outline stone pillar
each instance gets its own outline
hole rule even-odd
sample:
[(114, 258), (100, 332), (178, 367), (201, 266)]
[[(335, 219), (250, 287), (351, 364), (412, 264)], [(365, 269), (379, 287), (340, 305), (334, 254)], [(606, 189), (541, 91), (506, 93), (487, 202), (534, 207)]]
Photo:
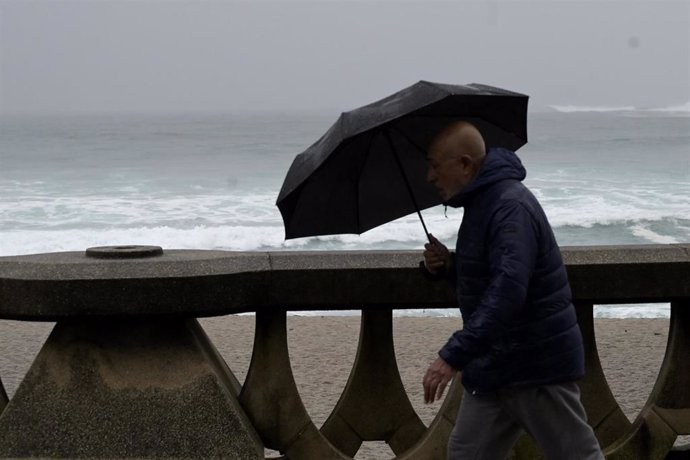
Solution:
[(129, 319), (108, 318), (60, 321), (56, 326), (0, 418), (0, 457), (76, 457), (123, 458), (142, 457), (263, 458), (263, 445), (237, 401), (237, 382), (195, 319)]

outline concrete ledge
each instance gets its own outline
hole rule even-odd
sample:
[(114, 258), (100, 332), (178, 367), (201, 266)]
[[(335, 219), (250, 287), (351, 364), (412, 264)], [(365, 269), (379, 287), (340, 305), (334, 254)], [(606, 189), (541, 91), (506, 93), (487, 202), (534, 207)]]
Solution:
[[(397, 309), (454, 307), (454, 295), (447, 283), (428, 281), (418, 270), (421, 251), (282, 252), (260, 253), (209, 251), (166, 250), (164, 255), (153, 258), (119, 260), (87, 258), (82, 252), (54, 253), (0, 258), (0, 318), (13, 319), (51, 320), (77, 316), (144, 316), (173, 315), (197, 317), (229, 314), (278, 307), (293, 310), (392, 307)], [(690, 296), (690, 244), (680, 245), (573, 247), (562, 249), (575, 299), (605, 303), (663, 302)]]
[(600, 303), (639, 303), (668, 301), (690, 296), (690, 244), (682, 245), (601, 246), (589, 247), (567, 247), (562, 251), (573, 293), (575, 299)]
[(0, 317), (10, 319), (53, 320), (67, 317), (90, 316), (182, 316), (199, 317), (226, 314), (231, 310), (244, 311), (265, 303), (270, 269), (268, 254), (207, 251), (166, 250), (165, 254), (154, 258), (132, 259), (94, 259), (81, 252), (54, 253), (0, 258)]

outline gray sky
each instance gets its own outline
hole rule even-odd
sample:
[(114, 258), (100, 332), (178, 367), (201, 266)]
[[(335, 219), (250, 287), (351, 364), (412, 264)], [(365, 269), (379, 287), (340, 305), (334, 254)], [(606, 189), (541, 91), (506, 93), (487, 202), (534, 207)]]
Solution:
[(382, 97), (422, 79), (450, 83), (482, 82), (530, 94), (533, 110), (553, 104), (564, 105), (659, 107), (684, 104), (690, 100), (690, 1), (526, 1), (522, 0), (437, 2), (431, 1), (208, 2), (192, 1), (0, 1), (0, 113), (145, 111), (348, 110)]

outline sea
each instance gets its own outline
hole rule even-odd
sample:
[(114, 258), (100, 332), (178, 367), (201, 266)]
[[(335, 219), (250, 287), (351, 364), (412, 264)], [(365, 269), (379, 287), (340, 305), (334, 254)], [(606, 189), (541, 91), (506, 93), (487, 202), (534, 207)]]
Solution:
[[(426, 238), (416, 215), (408, 216), (358, 235), (339, 235), (285, 240), (281, 216), (275, 203), (286, 173), (294, 157), (318, 139), (337, 118), (338, 113), (231, 113), (56, 115), (0, 115), (0, 256), (83, 250), (89, 247), (109, 245), (156, 245), (169, 249), (206, 249), (234, 251), (349, 250), (403, 249), (420, 251)], [(560, 246), (667, 244), (690, 242), (690, 103), (683, 106), (662, 108), (553, 106), (549, 111), (529, 113), (529, 143), (517, 151), (528, 172), (525, 182), (541, 201)], [(422, 211), (429, 231), (452, 248), (463, 211), (440, 206)], [(669, 304), (595, 306), (595, 317), (669, 317)], [(456, 311), (419, 309), (403, 313), (417, 316), (456, 315)]]

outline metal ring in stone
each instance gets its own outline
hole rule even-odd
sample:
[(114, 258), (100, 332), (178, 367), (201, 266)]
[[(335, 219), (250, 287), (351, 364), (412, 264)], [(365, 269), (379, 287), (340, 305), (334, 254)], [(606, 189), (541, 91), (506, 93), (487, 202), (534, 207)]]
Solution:
[(123, 259), (142, 258), (153, 257), (163, 255), (163, 249), (159, 246), (129, 245), (125, 245), (123, 246), (104, 246), (87, 248), (85, 252), (87, 257), (103, 259)]

